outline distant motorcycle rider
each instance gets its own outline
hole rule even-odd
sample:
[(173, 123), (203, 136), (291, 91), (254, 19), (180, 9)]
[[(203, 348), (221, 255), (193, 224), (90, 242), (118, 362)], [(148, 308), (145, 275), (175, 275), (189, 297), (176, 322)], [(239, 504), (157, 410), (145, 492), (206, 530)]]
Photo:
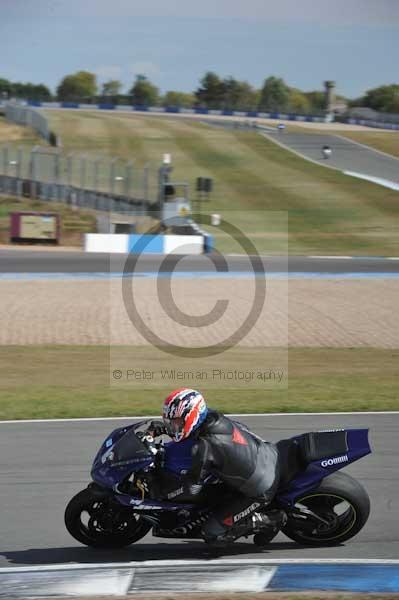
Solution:
[(328, 159), (331, 157), (332, 151), (330, 146), (329, 145), (325, 145), (322, 147), (322, 151), (323, 157), (324, 159)]
[(166, 399), (163, 408), (163, 424), (154, 425), (154, 433), (158, 435), (165, 432), (177, 443), (190, 437), (194, 441), (192, 448), (192, 467), (185, 477), (186, 488), (195, 493), (202, 489), (204, 481), (210, 474), (220, 479), (232, 493), (220, 503), (204, 524), (202, 531), (205, 541), (214, 545), (235, 539), (234, 529), (238, 529), (245, 519), (252, 518), (270, 526), (269, 518), (258, 510), (270, 503), (276, 493), (279, 481), (278, 452), (274, 444), (265, 442), (251, 432), (242, 424), (228, 418), (219, 412), (209, 409), (201, 393), (188, 387), (173, 391)]

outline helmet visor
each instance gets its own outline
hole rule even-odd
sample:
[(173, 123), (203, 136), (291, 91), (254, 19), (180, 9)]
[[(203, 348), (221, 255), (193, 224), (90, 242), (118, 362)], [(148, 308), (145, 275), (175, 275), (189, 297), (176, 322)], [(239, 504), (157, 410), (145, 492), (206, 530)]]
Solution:
[(170, 419), (164, 418), (165, 427), (168, 434), (172, 436), (173, 437), (178, 434), (179, 434), (183, 431), (184, 425), (184, 419), (181, 417), (175, 417), (177, 418)]

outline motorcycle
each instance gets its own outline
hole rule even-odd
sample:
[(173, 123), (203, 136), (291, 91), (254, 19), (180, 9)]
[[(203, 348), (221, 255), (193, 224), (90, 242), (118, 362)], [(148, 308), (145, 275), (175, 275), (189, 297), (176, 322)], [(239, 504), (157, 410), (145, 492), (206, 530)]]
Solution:
[[(182, 481), (191, 466), (192, 440), (188, 439), (177, 443), (153, 439), (148, 420), (114, 430), (106, 438), (94, 459), (91, 472), (92, 482), (70, 500), (65, 511), (65, 524), (69, 533), (82, 544), (97, 548), (121, 548), (140, 540), (151, 530), (154, 537), (188, 539), (203, 539), (201, 527), (212, 512), (212, 508), (227, 494), (232, 494), (217, 477), (210, 475), (204, 483), (199, 494), (186, 492)], [(229, 542), (253, 535), (253, 543), (262, 549), (281, 531), (289, 538), (302, 545), (311, 546), (333, 546), (353, 538), (366, 524), (370, 510), (370, 501), (367, 492), (357, 480), (339, 470), (371, 453), (367, 429), (344, 429), (307, 433), (277, 442), (281, 468), (279, 488), (273, 502), (265, 507), (260, 503), (256, 511), (234, 524), (229, 532)], [(276, 527), (273, 516), (277, 514), (285, 516)]]

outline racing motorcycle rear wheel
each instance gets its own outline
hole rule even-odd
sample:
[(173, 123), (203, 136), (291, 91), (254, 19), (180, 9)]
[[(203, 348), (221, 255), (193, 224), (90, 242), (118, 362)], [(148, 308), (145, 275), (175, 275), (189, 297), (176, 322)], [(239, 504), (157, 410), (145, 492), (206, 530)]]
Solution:
[(65, 524), (68, 531), (74, 538), (83, 544), (91, 547), (109, 549), (121, 548), (130, 545), (145, 536), (151, 528), (151, 524), (143, 519), (128, 508), (124, 508), (108, 497), (98, 495), (89, 487), (73, 497), (67, 506), (65, 512)]
[(303, 545), (316, 546), (330, 546), (337, 545), (354, 537), (363, 527), (368, 519), (370, 511), (370, 501), (367, 492), (359, 482), (345, 473), (336, 472), (324, 479), (316, 489), (311, 492), (306, 492), (296, 500), (294, 510), (288, 514), (288, 521), (282, 531), (289, 538)]

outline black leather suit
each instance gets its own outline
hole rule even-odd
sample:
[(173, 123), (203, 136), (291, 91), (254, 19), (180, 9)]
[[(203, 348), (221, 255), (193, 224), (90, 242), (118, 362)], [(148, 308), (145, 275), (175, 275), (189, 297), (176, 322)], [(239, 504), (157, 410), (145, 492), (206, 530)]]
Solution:
[(278, 452), (274, 444), (264, 442), (248, 430), (246, 426), (230, 419), (215, 411), (209, 411), (206, 420), (194, 434), (195, 441), (192, 450), (193, 464), (186, 478), (191, 485), (201, 484), (209, 474), (215, 475), (226, 484), (232, 492), (228, 500), (224, 498), (203, 527), (204, 537), (212, 539), (225, 534), (238, 522), (247, 517), (263, 504), (269, 503), (275, 495), (279, 483)]

